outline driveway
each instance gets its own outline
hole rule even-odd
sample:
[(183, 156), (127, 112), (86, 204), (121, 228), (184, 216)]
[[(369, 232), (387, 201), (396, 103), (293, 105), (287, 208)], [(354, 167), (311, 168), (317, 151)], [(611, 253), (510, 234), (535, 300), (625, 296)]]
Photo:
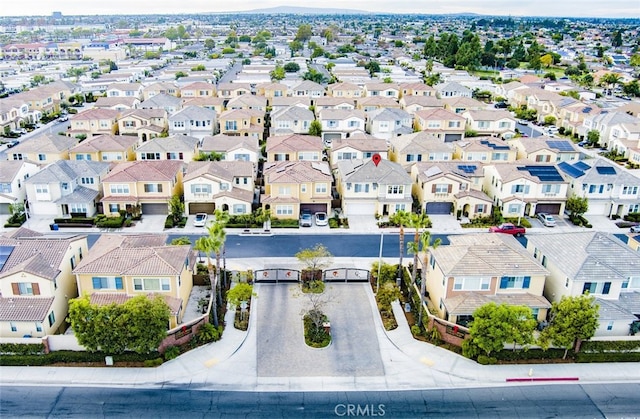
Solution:
[(330, 376), (339, 377), (382, 376), (384, 372), (376, 331), (373, 319), (374, 314), (367, 293), (368, 284), (355, 283), (353, 284), (328, 284), (325, 293), (328, 302), (324, 309), (331, 322), (332, 343), (329, 347), (320, 349), (308, 347), (304, 342), (302, 315), (309, 303), (308, 297), (300, 292), (300, 287), (296, 284), (257, 284), (255, 290), (257, 294), (257, 377), (297, 377)]

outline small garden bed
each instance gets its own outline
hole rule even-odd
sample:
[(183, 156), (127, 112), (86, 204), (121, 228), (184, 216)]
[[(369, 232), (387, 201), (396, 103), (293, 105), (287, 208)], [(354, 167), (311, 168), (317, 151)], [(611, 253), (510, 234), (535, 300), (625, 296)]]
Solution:
[(330, 345), (332, 338), (330, 332), (329, 320), (327, 316), (320, 312), (315, 312), (312, 310), (303, 318), (305, 343), (309, 346), (315, 348), (324, 348)]

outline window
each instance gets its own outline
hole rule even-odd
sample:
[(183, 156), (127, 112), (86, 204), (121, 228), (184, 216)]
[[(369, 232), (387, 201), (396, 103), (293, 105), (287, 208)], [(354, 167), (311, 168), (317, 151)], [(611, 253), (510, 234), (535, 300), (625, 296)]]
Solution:
[(478, 121), (477, 124), (478, 128), (489, 128), (490, 126), (490, 122), (488, 121)]
[(41, 161), (45, 161), (46, 159), (46, 154), (44, 154), (40, 153), (39, 155), (38, 153), (38, 160)]
[(360, 122), (358, 121), (349, 121), (348, 126), (350, 128), (358, 128), (360, 126)]
[(170, 282), (169, 278), (134, 278), (134, 290), (139, 291), (170, 291)]
[(246, 212), (246, 208), (245, 204), (234, 204), (233, 207), (233, 213), (236, 214), (245, 214)]
[(301, 194), (302, 193), (306, 193), (307, 191), (307, 186), (306, 184), (302, 184), (300, 187)]
[(503, 121), (499, 123), (499, 128), (503, 129), (505, 128), (509, 128), (510, 123), (506, 121)]
[(113, 184), (111, 185), (110, 186), (110, 193), (112, 194), (116, 194), (121, 195), (130, 193), (129, 186), (128, 184)]
[(274, 154), (274, 160), (277, 161), (289, 161), (289, 155), (284, 153), (277, 153), (279, 154)]
[(249, 161), (250, 157), (249, 154), (235, 154), (234, 156), (234, 160), (239, 161)]
[(337, 155), (337, 160), (347, 160), (356, 159), (357, 157), (356, 153), (348, 152), (339, 152)]
[(163, 188), (162, 184), (144, 184), (144, 191), (148, 193), (161, 193), (163, 192)]
[(16, 332), (17, 331), (17, 327), (15, 323), (14, 322), (10, 322), (10, 327), (12, 332)]
[(415, 155), (411, 154), (409, 154), (406, 156), (406, 160), (407, 162), (416, 161), (422, 161), (422, 155), (420, 154)]
[(184, 128), (185, 126), (184, 121), (174, 121), (173, 124), (174, 128)]
[(293, 213), (293, 206), (291, 205), (277, 205), (276, 208), (276, 215), (292, 215)]
[(490, 286), (490, 278), (471, 277), (461, 278), (455, 278), (454, 281), (453, 289), (456, 290), (474, 291), (489, 290)]
[(36, 193), (36, 199), (39, 200), (46, 200), (50, 199), (48, 185), (46, 184), (37, 184), (35, 185)]
[(225, 130), (229, 131), (233, 131), (237, 130), (237, 121), (225, 121)]
[(334, 128), (338, 126), (338, 122), (335, 120), (331, 120), (327, 121), (327, 126), (331, 128)]
[(76, 266), (76, 261), (75, 256), (76, 255), (72, 256), (70, 260), (71, 267), (72, 271)]
[(315, 193), (320, 194), (326, 194), (327, 192), (327, 184), (325, 183), (319, 183), (315, 185)]
[(402, 185), (390, 185), (387, 190), (387, 194), (404, 194), (404, 186)]
[(396, 204), (395, 207), (395, 212), (401, 211), (405, 211), (406, 205), (404, 204)]
[(109, 204), (109, 212), (114, 213), (120, 212), (119, 211), (119, 204)]
[(503, 153), (496, 152), (494, 153), (492, 153), (492, 160), (497, 161), (507, 161), (508, 157), (508, 153), (502, 152)]
[(621, 288), (626, 290), (629, 289), (636, 289), (640, 288), (640, 276), (636, 276), (638, 277), (629, 277), (624, 281), (623, 282)]
[(542, 192), (546, 194), (555, 194), (559, 193), (560, 189), (560, 185), (559, 184), (551, 185), (547, 184), (543, 184), (542, 187)]
[(460, 121), (449, 121), (448, 123), (448, 127), (451, 128), (459, 128), (461, 126)]
[(520, 184), (518, 185), (512, 185), (511, 192), (513, 194), (519, 193), (523, 193), (528, 194), (530, 189), (529, 185)]
[(160, 153), (141, 153), (141, 159), (144, 160), (160, 160)]
[(622, 194), (625, 195), (636, 195), (638, 191), (638, 187), (636, 186), (623, 186), (622, 190)]
[(211, 193), (211, 185), (207, 184), (192, 184), (191, 187), (191, 193), (196, 194), (207, 194)]
[[(21, 283), (17, 283), (17, 291), (18, 291), (17, 295), (37, 295), (40, 293), (34, 293), (34, 287), (32, 283), (22, 282)], [(14, 293), (15, 295), (16, 288), (15, 286), (14, 289)], [(38, 287), (36, 283), (36, 288)]]
[(299, 161), (304, 161), (315, 160), (315, 161), (319, 160), (319, 156), (318, 153), (312, 152), (300, 152), (298, 156)]
[(528, 289), (530, 285), (530, 276), (505, 276), (501, 278), (500, 289)]
[(285, 196), (291, 195), (291, 187), (289, 186), (280, 186), (278, 189), (278, 194), (281, 195), (287, 195)]
[(610, 292), (611, 282), (585, 282), (582, 293), (597, 294), (607, 295)]
[(521, 204), (510, 204), (508, 207), (508, 213), (512, 214), (516, 213), (520, 213), (521, 208)]
[(90, 184), (94, 184), (94, 178), (92, 177), (81, 177), (81, 184), (83, 185)]
[(11, 193), (12, 190), (11, 185), (10, 183), (4, 183), (0, 184), (0, 192), (5, 193)]
[(183, 158), (183, 153), (181, 152), (169, 152), (167, 153), (166, 154), (167, 160), (182, 160)]
[(92, 281), (93, 289), (123, 289), (123, 283), (121, 277), (92, 277)]
[(356, 183), (355, 185), (354, 183), (354, 192), (357, 193), (363, 192), (368, 193), (369, 191), (369, 184), (360, 184)]
[(613, 329), (614, 321), (609, 321), (607, 325), (607, 331), (609, 331)]
[(49, 314), (48, 318), (49, 326), (52, 327), (55, 323), (55, 315), (53, 311)]
[(433, 186), (435, 186), (435, 191), (433, 191), (437, 194), (445, 194), (449, 193), (449, 186), (451, 185), (445, 184), (437, 184)]
[(228, 183), (220, 183), (220, 185), (219, 186), (221, 191), (225, 191), (230, 189), (230, 184)]
[(42, 327), (42, 323), (40, 322), (36, 322), (35, 324), (36, 330), (37, 332), (41, 332), (43, 331)]
[(487, 206), (486, 204), (479, 204), (475, 205), (475, 213), (485, 213)]

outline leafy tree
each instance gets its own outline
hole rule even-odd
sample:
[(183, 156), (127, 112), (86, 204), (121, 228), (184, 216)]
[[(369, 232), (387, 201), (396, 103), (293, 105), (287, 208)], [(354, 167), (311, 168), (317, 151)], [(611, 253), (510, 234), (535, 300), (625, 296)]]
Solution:
[(423, 261), (423, 266), (421, 282), (420, 293), (420, 301), (419, 316), (418, 325), (422, 325), (422, 317), (423, 313), (422, 304), (422, 300), (426, 293), (426, 289), (427, 271), (430, 264), (430, 252), (428, 248), (435, 249), (441, 245), (442, 241), (440, 238), (433, 240), (431, 238), (430, 232), (424, 231), (421, 235), (420, 240), (422, 249), (425, 253)]
[(548, 348), (550, 344), (561, 347), (565, 349), (563, 359), (565, 359), (569, 350), (577, 348), (581, 341), (590, 339), (595, 333), (598, 326), (599, 312), (599, 305), (595, 303), (595, 297), (587, 295), (563, 297), (559, 302), (552, 303), (550, 322), (547, 328), (542, 331), (539, 340), (540, 345), (544, 348)]
[(455, 54), (456, 66), (462, 67), (473, 70), (480, 66), (480, 62), (482, 53), (482, 49), (478, 35), (466, 36)]
[(600, 138), (600, 134), (599, 131), (595, 130), (589, 130), (587, 134), (587, 140), (589, 143), (592, 146), (598, 143)]
[[(211, 262), (211, 256), (215, 251), (214, 244), (209, 236), (202, 236), (196, 240), (194, 247), (197, 251), (205, 253), (207, 259), (207, 263), (209, 278), (215, 293), (216, 279), (216, 274), (213, 266)], [(214, 295), (212, 310), (214, 326), (218, 328), (217, 303), (217, 299)]]
[(628, 83), (624, 84), (622, 87), (624, 93), (628, 95), (633, 96), (639, 97), (640, 95), (640, 85), (638, 81), (639, 80), (633, 80)]
[(295, 53), (296, 52), (302, 50), (304, 47), (303, 43), (301, 41), (297, 40), (294, 40), (289, 43), (289, 46), (292, 54), (292, 57)]
[(403, 265), (404, 247), (404, 227), (410, 224), (410, 213), (403, 210), (397, 211), (389, 217), (389, 221), (394, 224), (400, 226), (399, 237), (399, 259), (398, 274), (397, 278), (400, 279), (402, 278)]
[(216, 45), (215, 40), (211, 38), (209, 38), (204, 41), (204, 47), (205, 49), (210, 51), (214, 49)]
[(379, 63), (373, 60), (372, 60), (367, 63), (366, 63), (364, 67), (368, 70), (371, 76), (375, 74), (380, 72), (381, 68)]
[[(489, 356), (493, 353), (503, 350), (505, 343), (509, 343), (518, 344), (525, 345), (533, 342), (533, 332), (536, 328), (537, 322), (532, 316), (530, 308), (523, 306), (513, 306), (505, 304), (498, 305), (492, 302), (479, 307), (473, 314), (473, 320), (469, 329), (471, 338), (465, 348), (468, 354), (470, 347), (476, 347)], [(475, 352), (472, 348), (471, 353)]]
[(320, 137), (322, 133), (322, 129), (321, 122), (316, 119), (314, 119), (310, 124), (308, 133), (309, 135), (316, 136)]
[(621, 47), (622, 45), (622, 30), (618, 30), (614, 32), (612, 38), (612, 46), (615, 48)]
[(413, 242), (408, 243), (408, 252), (414, 255), (412, 271), (412, 280), (415, 284), (416, 280), (418, 259), (418, 254), (420, 250), (420, 240), (421, 230), (431, 225), (428, 215), (422, 213), (418, 214), (414, 213), (410, 213), (409, 218), (408, 227), (414, 228), (414, 238)]
[(190, 245), (191, 243), (191, 241), (188, 236), (183, 236), (174, 239), (169, 243), (172, 245)]
[(572, 196), (567, 199), (565, 206), (566, 210), (570, 212), (570, 217), (573, 218), (580, 216), (587, 212), (588, 208), (588, 200), (586, 197)]
[(253, 291), (253, 286), (247, 283), (242, 282), (238, 283), (228, 291), (226, 295), (227, 299), (231, 306), (237, 307), (241, 302), (250, 300), (252, 296), (258, 296)]
[(189, 36), (186, 29), (184, 25), (179, 25), (177, 29), (177, 32), (178, 38), (182, 40), (188, 38)]
[(91, 352), (101, 351), (111, 354), (118, 354), (130, 349), (138, 353), (148, 353), (156, 349), (165, 337), (170, 315), (170, 310), (163, 298), (159, 296), (151, 299), (144, 295), (138, 295), (121, 304), (113, 304), (101, 306), (91, 303), (88, 294), (69, 301), (69, 320), (79, 343), (85, 347)]
[(205, 65), (201, 64), (198, 65), (191, 68), (191, 71), (197, 72), (206, 71), (206, 69)]
[(540, 57), (540, 60), (541, 64), (548, 68), (554, 63), (553, 57), (552, 55), (548, 53)]
[(298, 28), (298, 30), (296, 35), (295, 40), (299, 41), (303, 43), (309, 40), (313, 34), (312, 29), (310, 24), (301, 24)]
[(177, 194), (173, 195), (169, 203), (169, 213), (173, 219), (174, 223), (177, 223), (181, 221), (184, 214), (185, 207), (184, 203), (181, 199), (181, 195)]
[(188, 74), (182, 71), (177, 71), (175, 74), (175, 79), (178, 80), (180, 78), (189, 76), (188, 75)]
[(271, 71), (270, 74), (271, 79), (276, 81), (283, 80), (285, 77), (285, 70), (281, 65), (277, 64), (274, 70)]
[(544, 117), (544, 125), (552, 125), (556, 123), (556, 117), (552, 115), (548, 115)]
[(290, 73), (294, 73), (299, 71), (300, 69), (300, 65), (294, 62), (288, 62), (283, 67), (285, 72)]
[(171, 27), (165, 31), (164, 36), (170, 40), (173, 41), (177, 39), (178, 39), (179, 35), (177, 29), (173, 27)]
[(301, 263), (305, 265), (306, 269), (314, 271), (324, 269), (331, 265), (333, 256), (323, 244), (318, 243), (314, 247), (301, 250), (294, 255)]
[(391, 303), (396, 300), (400, 298), (402, 294), (398, 286), (392, 281), (388, 281), (383, 284), (379, 290), (376, 295), (376, 299), (378, 303), (379, 308), (381, 311), (390, 312), (392, 311)]
[(302, 80), (310, 80), (320, 84), (325, 83), (327, 80), (325, 76), (324, 75), (313, 68), (310, 68), (307, 72), (303, 74), (302, 78), (304, 79)]
[(613, 90), (617, 86), (621, 84), (622, 82), (622, 78), (623, 77), (618, 74), (612, 73), (608, 73), (603, 75), (600, 79), (600, 85), (609, 87), (609, 94), (611, 94)]

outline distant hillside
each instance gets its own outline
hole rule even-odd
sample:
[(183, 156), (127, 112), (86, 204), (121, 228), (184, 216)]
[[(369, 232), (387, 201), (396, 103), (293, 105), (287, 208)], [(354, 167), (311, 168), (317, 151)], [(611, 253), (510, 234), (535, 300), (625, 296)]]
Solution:
[(280, 6), (276, 7), (261, 9), (255, 9), (246, 11), (230, 12), (225, 12), (229, 14), (295, 14), (306, 15), (339, 14), (349, 15), (364, 14), (375, 14), (375, 12), (370, 12), (361, 10), (349, 9), (325, 8), (302, 7), (292, 6)]

